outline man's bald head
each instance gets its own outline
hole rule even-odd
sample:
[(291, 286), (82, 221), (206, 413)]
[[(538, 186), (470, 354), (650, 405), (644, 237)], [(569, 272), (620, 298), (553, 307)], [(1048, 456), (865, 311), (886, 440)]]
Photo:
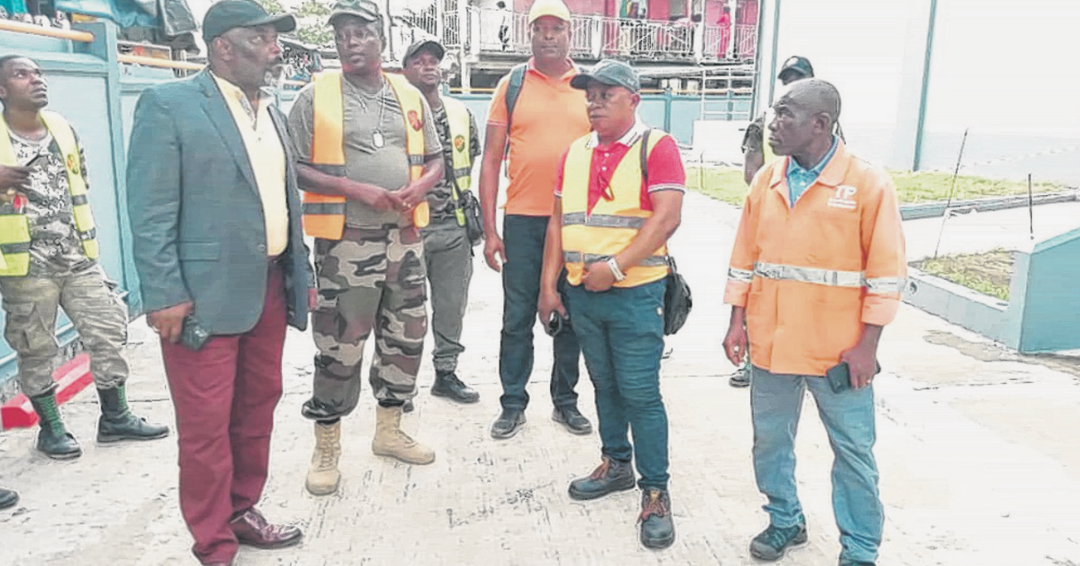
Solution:
[(770, 134), (768, 141), (777, 155), (797, 155), (812, 148), (831, 145), (836, 125), (840, 114), (841, 104), (840, 96), (835, 86), (828, 82), (817, 78), (811, 78), (792, 83), (785, 88), (773, 107), (775, 118), (769, 125)]

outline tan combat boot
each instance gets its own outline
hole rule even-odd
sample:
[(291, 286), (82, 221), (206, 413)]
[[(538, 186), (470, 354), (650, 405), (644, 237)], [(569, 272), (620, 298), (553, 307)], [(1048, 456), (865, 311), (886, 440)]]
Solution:
[(338, 463), (341, 455), (340, 435), (341, 431), (341, 421), (329, 425), (316, 422), (315, 427), (316, 444), (306, 480), (306, 488), (312, 495), (328, 495), (337, 491), (341, 477), (338, 467)]
[(377, 423), (375, 436), (372, 442), (372, 451), (376, 455), (393, 457), (406, 463), (424, 465), (434, 462), (435, 458), (434, 451), (418, 443), (401, 430), (400, 423), (403, 412), (402, 407), (387, 407), (377, 406)]

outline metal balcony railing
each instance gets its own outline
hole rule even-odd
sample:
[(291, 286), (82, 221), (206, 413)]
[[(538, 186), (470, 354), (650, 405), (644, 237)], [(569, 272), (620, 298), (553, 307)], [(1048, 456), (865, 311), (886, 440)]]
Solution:
[(753, 25), (736, 25), (726, 30), (718, 26), (705, 26), (705, 38), (702, 58), (707, 61), (727, 59), (740, 60), (754, 59), (757, 45), (757, 28)]

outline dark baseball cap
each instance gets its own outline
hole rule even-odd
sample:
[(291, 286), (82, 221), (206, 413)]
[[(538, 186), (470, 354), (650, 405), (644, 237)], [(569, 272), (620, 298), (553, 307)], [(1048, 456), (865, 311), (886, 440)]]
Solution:
[(777, 77), (782, 79), (787, 73), (797, 73), (806, 78), (814, 77), (814, 73), (813, 68), (810, 62), (807, 58), (800, 56), (792, 56), (785, 61)]
[(265, 25), (273, 25), (278, 32), (285, 33), (293, 31), (296, 27), (296, 20), (292, 14), (270, 15), (261, 5), (251, 0), (221, 0), (211, 6), (205, 15), (202, 26), (204, 42), (209, 43), (229, 30), (239, 27), (255, 27)]
[(378, 4), (371, 0), (339, 0), (333, 4), (331, 13), (328, 19), (328, 24), (333, 25), (334, 20), (341, 16), (345, 15), (357, 17), (368, 22), (373, 22), (380, 21), (382, 17)]
[(576, 89), (583, 90), (587, 89), (590, 79), (606, 85), (623, 87), (635, 93), (640, 90), (640, 81), (638, 73), (627, 63), (611, 59), (604, 59), (587, 72), (579, 74), (571, 80), (571, 86)]
[(445, 55), (445, 48), (440, 42), (434, 39), (429, 38), (420, 40), (415, 42), (407, 48), (403, 57), (402, 62), (403, 67), (407, 65), (409, 60), (425, 49), (431, 49), (437, 58), (441, 61)]

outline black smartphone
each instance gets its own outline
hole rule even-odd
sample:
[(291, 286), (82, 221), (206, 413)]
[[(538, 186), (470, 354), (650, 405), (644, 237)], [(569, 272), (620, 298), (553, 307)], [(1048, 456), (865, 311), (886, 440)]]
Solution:
[(183, 320), (180, 340), (183, 345), (193, 351), (199, 351), (211, 337), (209, 333), (201, 325), (193, 315), (189, 314)]
[(554, 337), (558, 335), (562, 331), (567, 319), (561, 315), (558, 311), (553, 311), (549, 320), (545, 326), (545, 331), (549, 336)]
[[(850, 375), (850, 368), (846, 362), (842, 362), (828, 369), (825, 377), (834, 393), (838, 393), (851, 388)], [(876, 362), (875, 376), (881, 371), (880, 364)]]

